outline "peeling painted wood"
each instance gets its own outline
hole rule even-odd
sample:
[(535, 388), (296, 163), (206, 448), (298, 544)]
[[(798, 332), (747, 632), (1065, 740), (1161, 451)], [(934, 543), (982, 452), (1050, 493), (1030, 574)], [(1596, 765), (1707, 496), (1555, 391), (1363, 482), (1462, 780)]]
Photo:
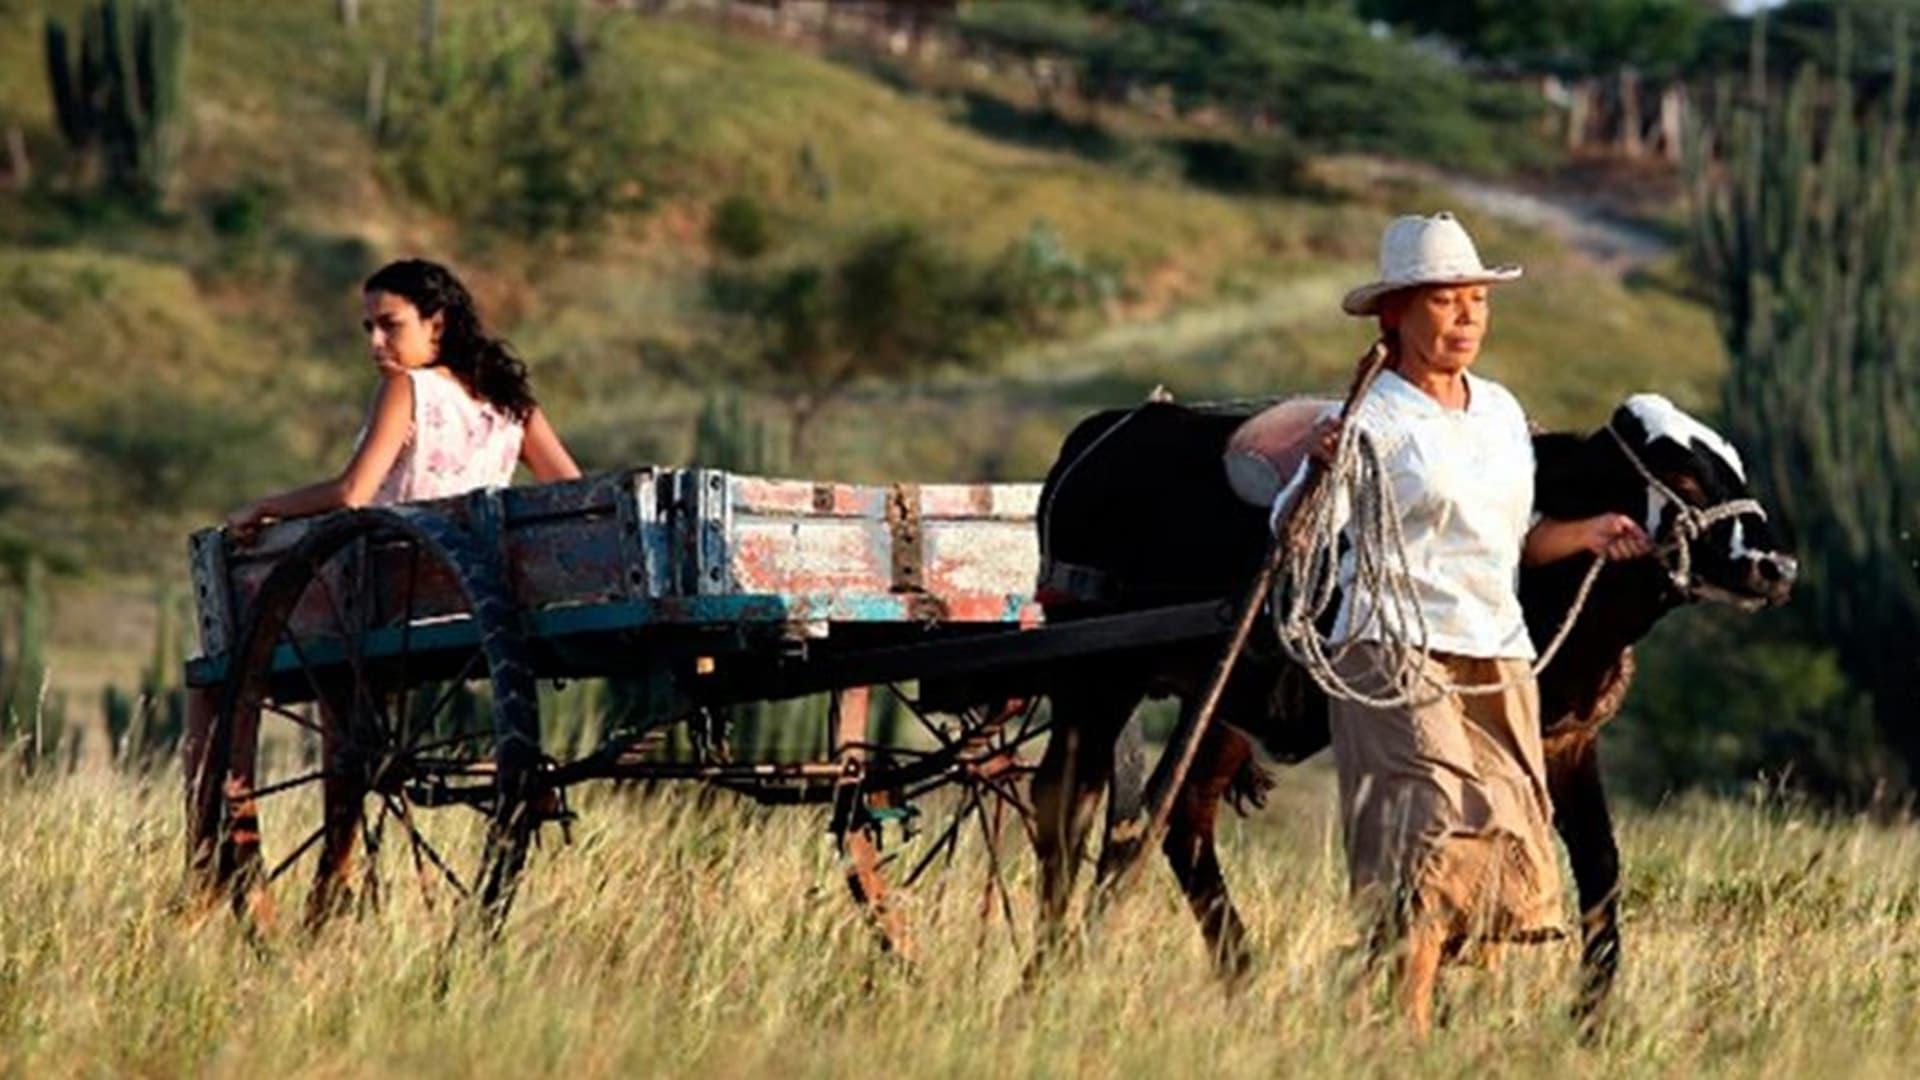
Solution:
[[(1032, 522), (1039, 486), (1030, 484), (864, 485), (740, 476), (716, 470), (640, 468), (550, 485), (505, 490), (499, 495), (497, 527), (476, 520), (467, 497), (416, 504), (404, 511), (438, 514), (462, 528), (498, 528), (513, 597), (528, 613), (649, 602), (649, 618), (668, 623), (740, 620), (831, 628), (834, 623), (983, 623), (1033, 625), (1039, 612), (1030, 600), (1038, 565)], [(203, 658), (219, 657), (238, 634), (237, 620), (274, 564), (321, 519), (282, 522), (264, 530), (256, 546), (235, 550), (216, 529), (190, 538)], [(370, 574), (377, 599), (363, 617), (369, 630), (395, 624), (406, 616), (405, 591), (416, 624), (465, 609), (459, 583), (439, 567), (409, 570), (407, 548), (375, 542), (356, 565), (343, 559), (322, 576), (336, 596), (355, 591), (345, 574)], [(332, 634), (335, 622), (321, 589), (314, 588), (297, 605), (289, 626), (300, 636)]]

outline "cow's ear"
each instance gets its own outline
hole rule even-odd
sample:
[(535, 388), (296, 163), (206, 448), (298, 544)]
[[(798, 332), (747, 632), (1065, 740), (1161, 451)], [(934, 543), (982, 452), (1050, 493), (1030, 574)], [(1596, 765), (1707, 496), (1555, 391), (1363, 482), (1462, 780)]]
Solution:
[(1592, 456), (1586, 452), (1587, 441), (1580, 436), (1562, 433), (1547, 433), (1534, 436), (1532, 440), (1536, 462), (1534, 509), (1545, 516), (1564, 520), (1588, 516), (1581, 502), (1590, 495), (1593, 485), (1590, 475)]

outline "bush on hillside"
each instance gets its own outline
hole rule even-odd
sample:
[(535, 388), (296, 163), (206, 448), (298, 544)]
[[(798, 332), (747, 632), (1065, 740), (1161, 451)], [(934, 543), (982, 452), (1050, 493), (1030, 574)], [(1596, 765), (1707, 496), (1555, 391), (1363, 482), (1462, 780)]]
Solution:
[(1905, 782), (1899, 761), (1885, 752), (1876, 736), (1869, 698), (1851, 685), (1831, 646), (1796, 635), (1784, 614), (1749, 615), (1722, 609), (1686, 609), (1670, 615), (1636, 648), (1637, 676), (1621, 715), (1603, 737), (1603, 759), (1631, 795), (1650, 800), (1689, 790), (1732, 794), (1755, 782), (1804, 791), (1830, 802), (1866, 798), (1877, 790), (1899, 790)]
[(119, 505), (156, 513), (172, 513), (187, 509), (215, 512), (227, 510), (273, 486), (286, 454), (268, 418), (250, 415), (217, 403), (162, 396), (137, 402), (129, 400), (104, 405), (85, 418), (66, 425), (63, 441), (83, 454), (97, 480), (97, 492)]
[(958, 14), (957, 28), (962, 35), (990, 48), (1030, 56), (1070, 56), (1083, 53), (1101, 38), (1105, 30), (1092, 13), (1069, 5), (1028, 0), (1003, 0), (997, 3), (964, 5)]
[(1360, 0), (1361, 15), (1403, 25), (1415, 31), (1443, 35), (1472, 56), (1509, 65), (1577, 72), (1611, 72), (1627, 65), (1655, 75), (1683, 74), (1699, 49), (1704, 29), (1716, 19), (1715, 6), (1694, 0), (1581, 0), (1571, 3), (1487, 3), (1476, 0)]
[(1312, 188), (1306, 173), (1308, 157), (1296, 142), (1284, 136), (1274, 135), (1256, 139), (1192, 138), (1177, 140), (1173, 145), (1183, 164), (1183, 174), (1190, 183), (1231, 194), (1264, 195), (1299, 194)]
[(787, 396), (791, 419), (788, 461), (803, 463), (809, 429), (823, 407), (861, 378), (912, 379), (945, 364), (981, 363), (1001, 340), (1020, 332), (1021, 311), (1030, 301), (1018, 291), (1058, 272), (1056, 268), (1028, 269), (1028, 285), (997, 279), (995, 271), (971, 264), (914, 225), (898, 224), (875, 228), (829, 259), (754, 271), (717, 270), (709, 279), (709, 300), (716, 310), (738, 319), (753, 340), (765, 372)]
[(279, 214), (285, 201), (284, 193), (262, 182), (251, 181), (215, 195), (207, 203), (208, 218), (215, 231), (225, 238), (236, 241), (253, 239), (261, 235)]
[(644, 187), (636, 165), (646, 162), (653, 144), (645, 129), (644, 111), (613, 83), (606, 65), (596, 63), (595, 40), (579, 23), (543, 12), (516, 17), (467, 15), (441, 32), (420, 62), (399, 67), (378, 135), (393, 177), (430, 207), (463, 221), (528, 236), (584, 231), (612, 212), (635, 204)]
[[(1000, 16), (962, 20), (961, 29), (990, 46), (1018, 37), (1021, 50), (1049, 49), (1076, 68), (1082, 92), (1089, 100), (1119, 102), (1166, 93), (1180, 111), (1210, 110), (1227, 115), (1248, 130), (1285, 132), (1317, 148), (1373, 151), (1443, 162), (1454, 167), (1493, 168), (1532, 161), (1552, 152), (1529, 123), (1543, 106), (1524, 92), (1486, 84), (1438, 56), (1399, 38), (1377, 35), (1349, 10), (1336, 6), (1266, 4), (1241, 0), (1221, 0), (1212, 4), (1159, 6), (1153, 19), (1114, 13), (1097, 23), (1073, 13), (1022, 14), (1015, 20), (1025, 37), (1002, 29)], [(1054, 30), (1028, 32), (1029, 23)]]
[(1009, 245), (985, 270), (980, 285), (981, 309), (987, 317), (1009, 324), (1012, 331), (1026, 337), (1050, 336), (1064, 331), (1066, 318), (1079, 309), (1109, 303), (1119, 294), (1119, 276), (1112, 268), (1093, 265), (1069, 250), (1060, 235), (1045, 220), (1035, 221), (1024, 235)]
[(823, 408), (855, 381), (866, 378), (912, 380), (945, 365), (981, 365), (1011, 342), (1058, 334), (1072, 312), (1110, 300), (1118, 289), (1117, 274), (1072, 254), (1049, 224), (1038, 222), (991, 261), (970, 262), (913, 224), (896, 224), (873, 229), (827, 259), (752, 270), (721, 268), (708, 277), (708, 302), (718, 311), (733, 318), (752, 341), (764, 373), (785, 396), (791, 414), (786, 465), (804, 466), (809, 430)]
[(726, 197), (715, 206), (707, 230), (709, 241), (721, 251), (736, 258), (751, 259), (764, 254), (772, 244), (771, 227), (764, 205), (750, 195), (734, 194)]

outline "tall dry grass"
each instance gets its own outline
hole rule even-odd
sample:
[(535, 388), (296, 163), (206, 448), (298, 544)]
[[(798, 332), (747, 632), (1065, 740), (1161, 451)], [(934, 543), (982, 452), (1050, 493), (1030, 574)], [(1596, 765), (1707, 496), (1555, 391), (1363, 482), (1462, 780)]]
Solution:
[[(1572, 981), (1571, 946), (1511, 954), (1498, 972), (1452, 971), (1444, 984), (1441, 1031), (1418, 1046), (1382, 1015), (1356, 1027), (1343, 1014), (1340, 864), (1324, 772), (1296, 769), (1273, 809), (1225, 831), (1226, 865), (1259, 949), (1258, 976), (1234, 998), (1212, 980), (1192, 922), (1162, 873), (1127, 901), (1079, 963), (1023, 990), (1020, 953), (999, 922), (980, 929), (978, 845), (944, 878), (910, 894), (922, 958), (911, 971), (878, 952), (843, 889), (819, 816), (669, 794), (585, 793), (572, 848), (543, 850), (502, 940), (491, 949), (449, 945), (447, 917), (397, 902), (381, 917), (340, 922), (315, 940), (290, 932), (256, 948), (224, 918), (191, 921), (177, 908), (181, 848), (175, 783), (90, 774), (13, 784), (0, 801), (0, 1070), (12, 1075), (584, 1075), (686, 1073), (709, 1075), (1290, 1075), (1306, 1073), (1842, 1075), (1906, 1073), (1920, 1044), (1920, 830), (1812, 815), (1762, 803), (1693, 803), (1625, 814), (1627, 963), (1608, 1029), (1595, 1045), (1581, 1045), (1564, 1014)], [(1031, 858), (1018, 852), (1020, 936), (1029, 936)]]

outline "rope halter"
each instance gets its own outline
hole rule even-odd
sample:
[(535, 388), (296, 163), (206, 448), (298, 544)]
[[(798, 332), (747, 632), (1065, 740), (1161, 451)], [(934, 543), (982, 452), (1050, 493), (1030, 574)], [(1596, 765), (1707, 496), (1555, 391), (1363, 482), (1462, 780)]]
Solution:
[(1732, 499), (1706, 507), (1695, 507), (1654, 474), (1635, 452), (1629, 443), (1610, 422), (1606, 427), (1626, 458), (1652, 490), (1676, 508), (1676, 517), (1672, 529), (1672, 538), (1656, 547), (1656, 555), (1677, 592), (1689, 598), (1719, 600), (1741, 606), (1761, 601), (1738, 596), (1694, 576), (1691, 544), (1721, 521), (1754, 514), (1764, 520), (1768, 517), (1763, 507), (1753, 498)]

